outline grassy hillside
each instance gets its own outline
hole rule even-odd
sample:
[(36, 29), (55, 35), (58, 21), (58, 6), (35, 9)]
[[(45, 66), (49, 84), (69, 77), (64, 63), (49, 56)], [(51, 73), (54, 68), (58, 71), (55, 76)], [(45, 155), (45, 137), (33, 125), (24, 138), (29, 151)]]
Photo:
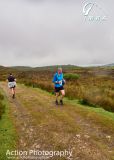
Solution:
[[(4, 112), (2, 112), (2, 117), (0, 119), (0, 159), (3, 160), (7, 160), (6, 153), (7, 150), (15, 150), (16, 148), (17, 140), (17, 136), (14, 125), (13, 126), (13, 122), (10, 114), (11, 114), (9, 106), (9, 103), (6, 97), (3, 98), (5, 99), (2, 98), (2, 105), (3, 103), (2, 109), (4, 106)], [(3, 90), (0, 89), (0, 94), (2, 92), (3, 95)], [(0, 104), (0, 112), (1, 110), (1, 102)], [(1, 94), (0, 95), (0, 97), (2, 97)]]
[[(66, 92), (66, 96), (71, 99), (79, 99), (79, 101), (81, 104), (88, 105), (95, 107), (99, 106), (109, 111), (114, 111), (114, 98), (113, 100), (114, 94), (114, 82), (113, 84), (114, 78), (114, 73), (112, 69), (92, 68), (81, 68), (83, 69), (65, 70), (64, 72), (66, 80), (66, 84), (65, 86)], [(53, 79), (54, 72), (50, 71), (45, 71), (29, 72), (23, 73), (23, 77), (21, 74), (20, 76), (22, 82), (29, 86), (38, 87), (47, 91), (52, 92), (54, 91), (54, 87), (52, 81), (52, 77)]]
[[(63, 65), (62, 67), (67, 82), (65, 86), (66, 92), (66, 96), (70, 99), (78, 99), (81, 104), (85, 105), (89, 105), (95, 107), (102, 107), (107, 110), (110, 111), (114, 112), (114, 82), (113, 84), (114, 78), (114, 70), (113, 68), (101, 67), (85, 67), (87, 68), (68, 65)], [(15, 76), (17, 78), (17, 82), (23, 83), (29, 86), (38, 87), (47, 91), (52, 92), (54, 91), (54, 87), (52, 82), (52, 78), (54, 74), (57, 70), (58, 66), (48, 66), (46, 67), (39, 67), (35, 68), (23, 67), (17, 67), (9, 68), (1, 67), (0, 70), (0, 76), (1, 74), (0, 80), (6, 80), (9, 73), (12, 72)]]

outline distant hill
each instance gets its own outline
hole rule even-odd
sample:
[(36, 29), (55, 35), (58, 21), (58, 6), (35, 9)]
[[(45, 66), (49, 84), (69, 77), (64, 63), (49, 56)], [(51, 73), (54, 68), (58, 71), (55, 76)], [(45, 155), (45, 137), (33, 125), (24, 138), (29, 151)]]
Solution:
[(62, 67), (63, 70), (75, 69), (82, 68), (74, 65), (54, 65), (52, 66), (48, 66), (36, 67), (22, 66), (16, 66), (8, 67), (8, 68), (20, 71), (38, 71), (47, 70), (52, 71), (57, 70), (58, 67)]
[(0, 69), (3, 69), (7, 67), (5, 67), (0, 65)]
[(108, 66), (113, 67), (114, 65), (114, 63), (110, 63), (112, 64), (107, 64), (104, 66)]
[(26, 66), (14, 66), (9, 68), (14, 69), (15, 69), (19, 71), (28, 71), (34, 69), (32, 67)]
[(54, 66), (50, 66), (38, 67), (34, 68), (34, 70), (48, 70), (53, 71), (57, 70), (58, 67), (60, 67), (64, 70), (70, 70), (68, 69), (74, 70), (72, 69), (77, 69), (82, 68), (74, 65), (52, 65)]
[(79, 69), (83, 68), (78, 66), (72, 65), (54, 65), (52, 66), (48, 66), (36, 67), (22, 66), (14, 66), (8, 67), (0, 66), (0, 72), (4, 72), (8, 74), (9, 73), (25, 72), (28, 71), (52, 71), (52, 72), (57, 70), (59, 66), (60, 68), (61, 66), (64, 71), (67, 70), (72, 70)]

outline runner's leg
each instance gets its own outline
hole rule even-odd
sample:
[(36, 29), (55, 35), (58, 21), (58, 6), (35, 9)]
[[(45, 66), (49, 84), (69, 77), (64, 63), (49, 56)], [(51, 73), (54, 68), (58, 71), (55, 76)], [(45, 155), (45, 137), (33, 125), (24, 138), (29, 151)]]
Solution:
[(15, 98), (15, 86), (13, 89), (14, 95), (13, 93), (13, 98)]
[(56, 104), (58, 104), (58, 102), (59, 92), (56, 92)]
[(61, 91), (61, 95), (60, 104), (64, 105), (63, 104), (63, 98), (65, 95), (65, 90), (61, 90), (60, 93)]
[(60, 93), (61, 91), (61, 101), (65, 95), (65, 90), (61, 90)]
[(12, 98), (15, 98), (15, 88), (11, 88), (12, 94)]
[(13, 89), (14, 94), (15, 96), (15, 86)]

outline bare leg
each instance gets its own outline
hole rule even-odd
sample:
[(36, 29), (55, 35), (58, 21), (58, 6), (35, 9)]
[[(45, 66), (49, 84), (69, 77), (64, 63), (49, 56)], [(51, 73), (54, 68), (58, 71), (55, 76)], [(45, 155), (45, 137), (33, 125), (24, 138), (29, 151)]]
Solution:
[(61, 90), (61, 101), (65, 95), (65, 90)]
[(13, 88), (14, 96), (15, 94), (15, 88)]
[(12, 98), (15, 98), (15, 88), (11, 88)]
[(56, 100), (58, 100), (59, 94), (59, 92), (56, 92)]
[(65, 95), (65, 91), (63, 90), (61, 90), (61, 95), (60, 104), (63, 105), (63, 98)]
[(60, 94), (58, 93), (60, 92), (56, 92), (56, 102), (55, 102), (57, 106), (58, 104), (58, 98)]

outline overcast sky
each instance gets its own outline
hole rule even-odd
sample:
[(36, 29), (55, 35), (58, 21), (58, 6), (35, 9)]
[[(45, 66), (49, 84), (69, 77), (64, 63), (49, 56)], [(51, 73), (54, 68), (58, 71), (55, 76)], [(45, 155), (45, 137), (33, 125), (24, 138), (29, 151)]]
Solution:
[[(0, 65), (11, 66), (24, 65), (31, 66), (38, 66), (62, 64), (88, 65), (94, 65), (98, 64), (113, 63), (114, 61), (114, 10), (113, 8), (114, 4), (114, 0), (101, 0), (100, 2), (97, 0), (93, 1), (98, 5), (94, 5), (88, 16), (101, 16), (101, 21), (89, 21), (88, 17), (85, 18), (82, 11), (85, 4), (83, 1), (79, 0), (0, 0)], [(106, 20), (102, 20), (102, 16), (106, 16)], [(85, 10), (90, 6), (88, 5)]]

